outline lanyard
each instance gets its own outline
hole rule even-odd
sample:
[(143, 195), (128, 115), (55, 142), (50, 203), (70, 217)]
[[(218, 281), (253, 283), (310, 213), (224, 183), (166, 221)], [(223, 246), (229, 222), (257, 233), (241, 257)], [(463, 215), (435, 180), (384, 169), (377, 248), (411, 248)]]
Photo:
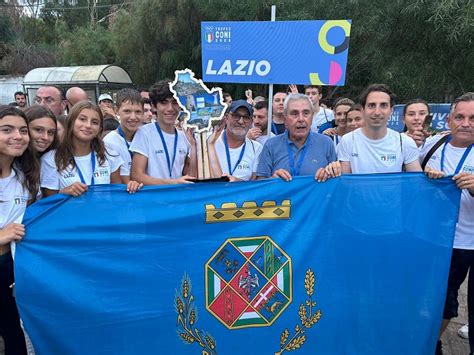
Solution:
[(158, 123), (156, 122), (155, 121), (155, 125), (158, 132), (160, 136), (164, 150), (164, 151), (166, 158), (169, 171), (169, 175), (171, 179), (172, 175), (172, 168), (173, 168), (176, 156), (177, 145), (178, 137), (178, 133), (175, 128), (174, 146), (173, 153), (172, 161), (170, 161), (170, 158), (167, 146), (161, 129)]
[(337, 134), (334, 136), (334, 140), (336, 145), (337, 146), (339, 142), (339, 136)]
[[(463, 165), (473, 146), (473, 144), (472, 144), (467, 147), (458, 164), (455, 170), (454, 175), (458, 174), (460, 171)], [(451, 139), (451, 137), (446, 140), (446, 141), (443, 146), (441, 154), (441, 161), (440, 163), (441, 167), (441, 171), (445, 171), (444, 170), (445, 150), (447, 145)]]
[[(96, 161), (95, 157), (95, 153), (92, 149), (91, 154), (91, 165), (92, 169), (91, 182), (89, 185), (93, 185), (95, 184), (94, 177), (95, 167)], [(81, 183), (86, 184), (84, 177), (76, 161), (76, 168), (81, 181)]]
[(133, 157), (133, 152), (132, 152), (129, 150), (130, 146), (122, 129), (120, 125), (117, 130), (119, 134), (124, 140), (127, 147), (127, 151), (128, 150), (131, 157), (132, 159)]
[(233, 169), (232, 169), (231, 165), (230, 152), (228, 144), (226, 132), (224, 131), (222, 135), (223, 135), (223, 139), (225, 147), (227, 160), (228, 168), (230, 175), (234, 175), (233, 174), (237, 167), (240, 163), (243, 157), (245, 151), (246, 145), (246, 141), (244, 141), (239, 157)]
[(296, 169), (295, 167), (293, 154), (291, 150), (290, 141), (288, 135), (287, 135), (286, 139), (288, 156), (291, 173), (292, 176), (298, 176), (307, 151), (307, 148), (310, 143), (311, 138), (311, 134), (310, 132), (303, 148), (301, 148), (301, 153), (297, 163)]

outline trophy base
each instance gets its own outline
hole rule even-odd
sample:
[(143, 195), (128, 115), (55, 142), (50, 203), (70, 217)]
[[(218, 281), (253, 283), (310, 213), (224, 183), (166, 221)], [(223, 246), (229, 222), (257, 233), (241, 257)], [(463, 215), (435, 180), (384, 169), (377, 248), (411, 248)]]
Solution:
[(215, 178), (197, 179), (189, 179), (189, 181), (196, 183), (202, 183), (221, 182), (229, 182), (230, 180), (228, 176), (221, 176), (223, 177)]

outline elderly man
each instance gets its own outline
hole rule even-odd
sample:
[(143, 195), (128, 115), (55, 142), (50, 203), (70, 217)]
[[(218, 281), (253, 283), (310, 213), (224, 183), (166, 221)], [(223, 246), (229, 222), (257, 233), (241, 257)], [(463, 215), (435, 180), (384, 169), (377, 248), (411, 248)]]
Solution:
[[(257, 142), (247, 138), (247, 134), (252, 124), (252, 118), (253, 110), (251, 105), (246, 100), (238, 100), (232, 102), (226, 115), (222, 123), (214, 132), (208, 141), (211, 169), (214, 177), (219, 177), (223, 175), (229, 176), (231, 181), (246, 180), (251, 180), (255, 179), (255, 174), (258, 163), (259, 156), (262, 150), (262, 146)], [(225, 123), (226, 129), (221, 133)]]
[(70, 109), (77, 103), (81, 101), (86, 101), (90, 100), (87, 94), (82, 88), (78, 87), (72, 87), (67, 90), (66, 95), (66, 99), (68, 103), (68, 110), (72, 110)]
[[(474, 143), (474, 92), (470, 92), (459, 97), (452, 103), (450, 115), (447, 120), (451, 133), (447, 136), (437, 136), (427, 142), (423, 148), (421, 156), (426, 156), (427, 164), (424, 172), (431, 178), (438, 178), (448, 175), (453, 175), (452, 179), (462, 191), (460, 203), (458, 222), (456, 228), (448, 282), (448, 286), (441, 332), (445, 331), (450, 319), (458, 316), (458, 292), (461, 285), (469, 273), (468, 290), (468, 312), (470, 353), (474, 353), (474, 271), (469, 269), (474, 266), (474, 155), (473, 149)], [(441, 353), (441, 343), (438, 341), (437, 353)]]
[(64, 90), (58, 86), (50, 85), (48, 86), (43, 86), (38, 89), (34, 101), (35, 103), (48, 108), (57, 116), (64, 114), (66, 108), (67, 102), (65, 98)]
[(316, 175), (317, 180), (323, 180), (327, 178), (322, 175), (325, 167), (336, 160), (336, 154), (334, 146), (330, 138), (318, 133), (311, 132), (311, 128), (313, 117), (313, 106), (308, 96), (301, 94), (290, 94), (285, 98), (283, 111), (286, 133), (271, 138), (266, 142), (261, 154), (259, 163), (256, 174), (258, 178), (279, 177), (287, 181), (291, 180), (293, 176), (304, 175)]

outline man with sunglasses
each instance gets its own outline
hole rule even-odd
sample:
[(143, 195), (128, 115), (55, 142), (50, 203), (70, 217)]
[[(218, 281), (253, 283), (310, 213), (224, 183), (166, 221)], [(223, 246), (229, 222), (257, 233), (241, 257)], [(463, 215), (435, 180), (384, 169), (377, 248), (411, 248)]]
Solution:
[(252, 125), (253, 108), (246, 100), (238, 100), (232, 102), (224, 119), (220, 126), (216, 127), (215, 131), (208, 141), (211, 166), (214, 176), (228, 175), (231, 181), (237, 181), (242, 180), (246, 181), (255, 179), (255, 174), (260, 154), (262, 150), (262, 146), (257, 142), (247, 138), (247, 134)]

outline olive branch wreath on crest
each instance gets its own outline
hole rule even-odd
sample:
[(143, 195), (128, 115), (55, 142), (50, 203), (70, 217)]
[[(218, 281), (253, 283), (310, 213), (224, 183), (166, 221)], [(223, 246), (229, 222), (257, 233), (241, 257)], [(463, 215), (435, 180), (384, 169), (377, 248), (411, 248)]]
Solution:
[(197, 310), (194, 304), (194, 298), (191, 293), (192, 289), (191, 281), (185, 273), (181, 283), (180, 292), (176, 291), (175, 302), (175, 309), (178, 315), (177, 318), (177, 326), (181, 326), (182, 329), (178, 330), (178, 335), (185, 343), (190, 344), (196, 343), (200, 345), (202, 349), (202, 355), (217, 355), (216, 343), (212, 336), (205, 331), (194, 328), (198, 318)]
[(314, 293), (315, 281), (315, 277), (314, 273), (311, 269), (307, 269), (305, 277), (304, 284), (308, 298), (305, 302), (305, 304), (300, 304), (298, 313), (300, 318), (301, 323), (295, 326), (295, 334), (290, 337), (290, 332), (286, 328), (282, 333), (280, 337), (280, 350), (274, 354), (279, 355), (286, 351), (293, 351), (298, 349), (305, 343), (306, 339), (305, 332), (320, 320), (322, 314), (320, 310), (315, 310), (316, 302), (311, 299)]
[[(175, 303), (175, 308), (177, 315), (177, 326), (182, 326), (178, 333), (179, 337), (187, 344), (198, 343), (202, 349), (202, 355), (217, 355), (216, 343), (212, 336), (207, 332), (196, 328), (195, 325), (197, 321), (197, 311), (194, 302), (194, 298), (191, 292), (192, 288), (190, 278), (184, 273), (179, 292), (176, 290)], [(306, 330), (310, 328), (319, 321), (322, 315), (321, 311), (315, 309), (317, 302), (312, 299), (314, 293), (315, 281), (315, 276), (312, 270), (308, 269), (305, 276), (304, 285), (308, 299), (299, 306), (298, 314), (300, 318), (300, 324), (295, 325), (295, 332), (291, 337), (288, 328), (284, 330), (280, 336), (280, 349), (274, 355), (280, 355), (286, 351), (293, 351), (302, 347), (306, 341)]]

